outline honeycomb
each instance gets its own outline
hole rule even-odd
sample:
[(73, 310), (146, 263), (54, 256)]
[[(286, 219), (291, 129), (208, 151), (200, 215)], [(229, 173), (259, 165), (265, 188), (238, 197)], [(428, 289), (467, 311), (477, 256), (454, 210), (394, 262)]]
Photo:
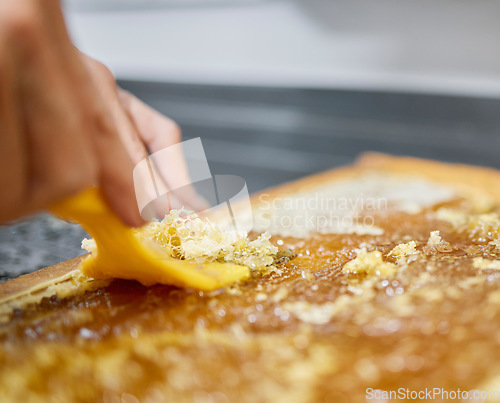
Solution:
[(133, 281), (115, 279), (79, 295), (49, 296), (11, 312), (9, 320), (0, 325), (0, 400), (7, 401), (202, 402), (364, 402), (367, 389), (393, 391), (403, 388), (417, 391), (435, 387), (447, 390), (500, 390), (500, 251), (498, 246), (500, 219), (494, 207), (487, 215), (474, 213), (467, 200), (458, 197), (414, 211), (390, 210), (372, 213), (377, 233), (314, 233), (307, 236), (249, 234), (249, 239), (223, 238), (221, 243), (210, 241), (190, 247), (191, 232), (212, 230), (194, 222), (188, 233), (178, 220), (193, 219), (175, 212), (171, 222), (153, 224), (141, 235), (163, 246), (180, 259), (243, 260), (245, 248), (265, 248), (261, 259), (280, 249), (290, 249), (297, 257), (277, 264), (275, 271), (253, 271), (249, 281), (209, 293), (160, 284), (148, 287)]

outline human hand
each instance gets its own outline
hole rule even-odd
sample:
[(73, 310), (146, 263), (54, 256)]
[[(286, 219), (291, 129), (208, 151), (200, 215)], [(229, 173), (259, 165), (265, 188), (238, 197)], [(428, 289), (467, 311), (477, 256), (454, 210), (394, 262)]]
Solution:
[[(143, 223), (136, 204), (132, 176), (134, 162), (139, 156), (144, 157), (148, 146), (151, 150), (179, 141), (180, 132), (175, 124), (117, 88), (111, 74), (99, 64), (83, 56), (72, 44), (67, 33), (59, 3), (55, 0), (3, 0), (0, 5), (0, 189), (0, 222), (4, 222), (46, 207), (89, 186), (96, 185), (100, 186), (109, 205), (125, 223), (135, 226)], [(176, 174), (171, 169), (167, 176)]]
[[(135, 166), (150, 155), (150, 167), (154, 172), (154, 180), (149, 172), (145, 172), (140, 169), (135, 171), (134, 175), (139, 175), (139, 184), (135, 176), (136, 194), (141, 193), (144, 198), (152, 200), (153, 214), (161, 218), (172, 208), (188, 207), (198, 212), (210, 207), (205, 199), (199, 196), (191, 184), (185, 159), (181, 147), (171, 148), (165, 158), (156, 153), (181, 142), (181, 131), (178, 125), (172, 120), (153, 109), (131, 94), (118, 87), (110, 70), (103, 64), (83, 54), (83, 59), (98, 86), (101, 94), (110, 108), (119, 135)], [(163, 197), (164, 192), (168, 192), (167, 197)], [(149, 211), (142, 216), (148, 216)]]

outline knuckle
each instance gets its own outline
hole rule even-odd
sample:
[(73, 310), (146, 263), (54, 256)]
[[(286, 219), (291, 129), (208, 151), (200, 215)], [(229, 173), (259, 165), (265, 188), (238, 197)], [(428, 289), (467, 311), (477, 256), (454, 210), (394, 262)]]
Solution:
[(132, 100), (134, 99), (133, 95), (119, 87), (117, 87), (118, 90), (117, 95), (118, 93), (118, 98), (122, 106), (123, 107), (124, 107), (128, 114), (131, 114), (132, 105)]
[(95, 134), (99, 138), (112, 138), (116, 137), (117, 133), (111, 120), (110, 116), (102, 110), (94, 109), (89, 112), (89, 117), (87, 118), (87, 122), (90, 126), (90, 132)]
[(168, 135), (173, 142), (180, 142), (182, 138), (182, 132), (180, 127), (177, 123), (172, 120), (167, 118), (168, 120), (168, 127), (167, 131)]
[(113, 74), (109, 68), (105, 65), (99, 61), (93, 60), (92, 64), (92, 68), (96, 74), (98, 74), (100, 78), (104, 80), (109, 83), (115, 83), (115, 78)]

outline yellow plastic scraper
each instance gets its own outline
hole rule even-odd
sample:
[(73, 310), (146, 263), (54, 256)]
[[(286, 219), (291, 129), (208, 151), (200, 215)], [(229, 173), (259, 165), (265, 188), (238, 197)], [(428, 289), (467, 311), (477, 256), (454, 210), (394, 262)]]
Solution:
[(118, 278), (136, 280), (145, 285), (160, 283), (204, 290), (213, 290), (250, 277), (249, 269), (245, 266), (228, 263), (196, 263), (175, 259), (141, 243), (134, 235), (131, 229), (124, 225), (104, 201), (98, 188), (93, 188), (84, 191), (57, 204), (51, 208), (52, 212), (63, 218), (79, 223), (95, 240), (97, 247), (97, 253), (93, 253), (82, 261), (81, 269), (84, 274), (93, 278)]

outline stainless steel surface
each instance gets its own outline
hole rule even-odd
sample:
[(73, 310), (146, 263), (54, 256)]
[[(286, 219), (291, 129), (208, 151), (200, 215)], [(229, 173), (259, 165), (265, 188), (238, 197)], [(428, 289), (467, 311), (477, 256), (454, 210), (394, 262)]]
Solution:
[(369, 150), (455, 162), (489, 166), (500, 168), (498, 153), (500, 149), (500, 100), (494, 99), (370, 92), (242, 87), (202, 86), (131, 82), (121, 81), (121, 85), (179, 123), (183, 131), (184, 138), (202, 137), (212, 171), (217, 174), (232, 172), (245, 178), (251, 192), (316, 172), (349, 163), (362, 152)]

